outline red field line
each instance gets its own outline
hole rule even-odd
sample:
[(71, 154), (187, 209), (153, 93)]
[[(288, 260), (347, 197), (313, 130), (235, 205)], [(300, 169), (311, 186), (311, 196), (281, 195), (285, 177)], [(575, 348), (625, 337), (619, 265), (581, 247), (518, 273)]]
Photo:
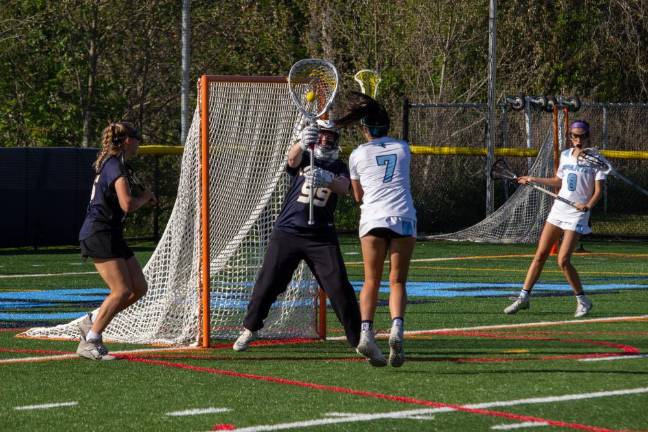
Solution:
[(348, 388), (293, 380), (283, 378), (236, 372), (229, 370), (195, 366), (185, 364), (120, 355), (120, 357), (130, 361), (192, 371), (201, 372), (231, 377), (248, 379), (324, 391), (392, 401), (401, 403), (440, 408), (449, 408), (457, 411), (493, 417), (499, 417), (521, 421), (543, 422), (553, 426), (593, 432), (620, 432), (612, 429), (547, 419), (507, 412), (483, 409), (471, 408), (460, 405), (431, 401), (413, 398), (352, 389)]
[(574, 344), (572, 343), (589, 344), (599, 346), (603, 346), (620, 349), (625, 354), (640, 354), (640, 350), (634, 346), (606, 341), (600, 341), (588, 339), (568, 339), (544, 337), (519, 335), (507, 335), (500, 333), (477, 332), (471, 331), (451, 331), (447, 332), (441, 332), (436, 334), (445, 335), (457, 336), (478, 337), (492, 339), (526, 340), (537, 341), (547, 341)]

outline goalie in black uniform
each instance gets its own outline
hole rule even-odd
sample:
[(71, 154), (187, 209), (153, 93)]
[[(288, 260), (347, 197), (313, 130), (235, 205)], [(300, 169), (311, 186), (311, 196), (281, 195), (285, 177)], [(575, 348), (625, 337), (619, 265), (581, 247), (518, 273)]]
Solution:
[[(339, 158), (339, 133), (329, 121), (318, 121), (318, 126), (308, 126), (302, 131), (300, 139), (289, 150), (286, 170), (292, 176), (292, 183), (272, 232), (262, 267), (259, 271), (243, 324), (245, 328), (232, 347), (236, 351), (244, 351), (257, 336), (257, 331), (263, 327), (263, 323), (277, 297), (286, 290), (301, 260), (305, 261), (320, 285), (325, 291), (338, 318), (343, 325), (349, 345), (356, 347), (359, 341), (360, 327), (360, 313), (355, 293), (348, 279), (334, 224), (334, 213), (339, 195), (347, 194), (350, 188), (349, 169)], [(314, 225), (308, 225), (310, 187), (314, 187)], [(312, 146), (314, 150), (314, 170), (310, 173), (310, 152), (304, 151)]]

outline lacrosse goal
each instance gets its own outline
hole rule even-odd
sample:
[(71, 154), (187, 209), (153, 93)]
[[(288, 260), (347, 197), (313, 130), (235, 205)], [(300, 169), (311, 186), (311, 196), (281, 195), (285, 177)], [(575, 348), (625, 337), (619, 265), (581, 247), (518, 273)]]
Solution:
[[(285, 167), (288, 149), (294, 141), (303, 118), (292, 102), (285, 77), (202, 76), (199, 82), (198, 101), (183, 153), (180, 181), (175, 205), (162, 238), (143, 271), (150, 289), (145, 297), (115, 317), (104, 333), (104, 339), (132, 343), (197, 344), (208, 346), (210, 338), (229, 339), (238, 336), (257, 272), (261, 265), (272, 227), (289, 186)], [(294, 337), (325, 337), (325, 300), (307, 267), (302, 263), (295, 273), (287, 291), (276, 301), (260, 333), (261, 337), (283, 338)], [(49, 328), (33, 328), (21, 335), (27, 337), (75, 339), (79, 337), (77, 321)]]

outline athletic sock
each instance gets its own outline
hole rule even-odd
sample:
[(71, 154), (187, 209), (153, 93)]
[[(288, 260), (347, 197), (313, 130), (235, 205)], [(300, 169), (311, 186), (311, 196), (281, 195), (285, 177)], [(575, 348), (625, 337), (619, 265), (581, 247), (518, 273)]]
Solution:
[(582, 294), (576, 295), (576, 298), (579, 304), (583, 303), (586, 298), (585, 294), (584, 293), (580, 293)]
[(392, 319), (392, 327), (398, 327), (402, 328), (404, 324), (404, 319), (401, 317), (396, 317)]
[(86, 337), (86, 341), (91, 342), (95, 342), (100, 340), (102, 335), (95, 332), (92, 330), (91, 330), (87, 333)]
[(361, 323), (361, 330), (364, 331), (368, 331), (372, 330), (373, 326), (373, 321), (371, 320), (363, 320)]
[(96, 321), (98, 313), (98, 310), (96, 310), (91, 313), (91, 321), (94, 323)]
[(528, 300), (530, 296), (530, 292), (526, 290), (522, 289), (519, 296), (520, 299), (526, 301)]

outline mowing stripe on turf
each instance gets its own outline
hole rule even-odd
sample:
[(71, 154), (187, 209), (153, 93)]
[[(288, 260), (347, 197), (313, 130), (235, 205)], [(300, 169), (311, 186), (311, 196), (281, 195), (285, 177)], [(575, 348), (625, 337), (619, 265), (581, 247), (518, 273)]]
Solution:
[(33, 405), (21, 406), (14, 407), (14, 410), (29, 410), (48, 409), (62, 407), (74, 406), (78, 405), (78, 402), (74, 401), (70, 402), (54, 403)]
[(522, 421), (545, 422), (554, 426), (578, 430), (583, 430), (593, 432), (611, 432), (611, 429), (553, 420), (507, 412), (495, 411), (461, 405), (445, 403), (401, 396), (390, 395), (379, 393), (348, 388), (294, 380), (284, 378), (244, 373), (229, 370), (206, 367), (135, 357), (125, 358), (130, 361), (167, 367), (206, 373), (237, 378), (241, 378), (311, 389), (378, 399), (402, 403), (419, 405), (438, 408), (449, 408), (456, 411), (494, 417), (500, 417)]

